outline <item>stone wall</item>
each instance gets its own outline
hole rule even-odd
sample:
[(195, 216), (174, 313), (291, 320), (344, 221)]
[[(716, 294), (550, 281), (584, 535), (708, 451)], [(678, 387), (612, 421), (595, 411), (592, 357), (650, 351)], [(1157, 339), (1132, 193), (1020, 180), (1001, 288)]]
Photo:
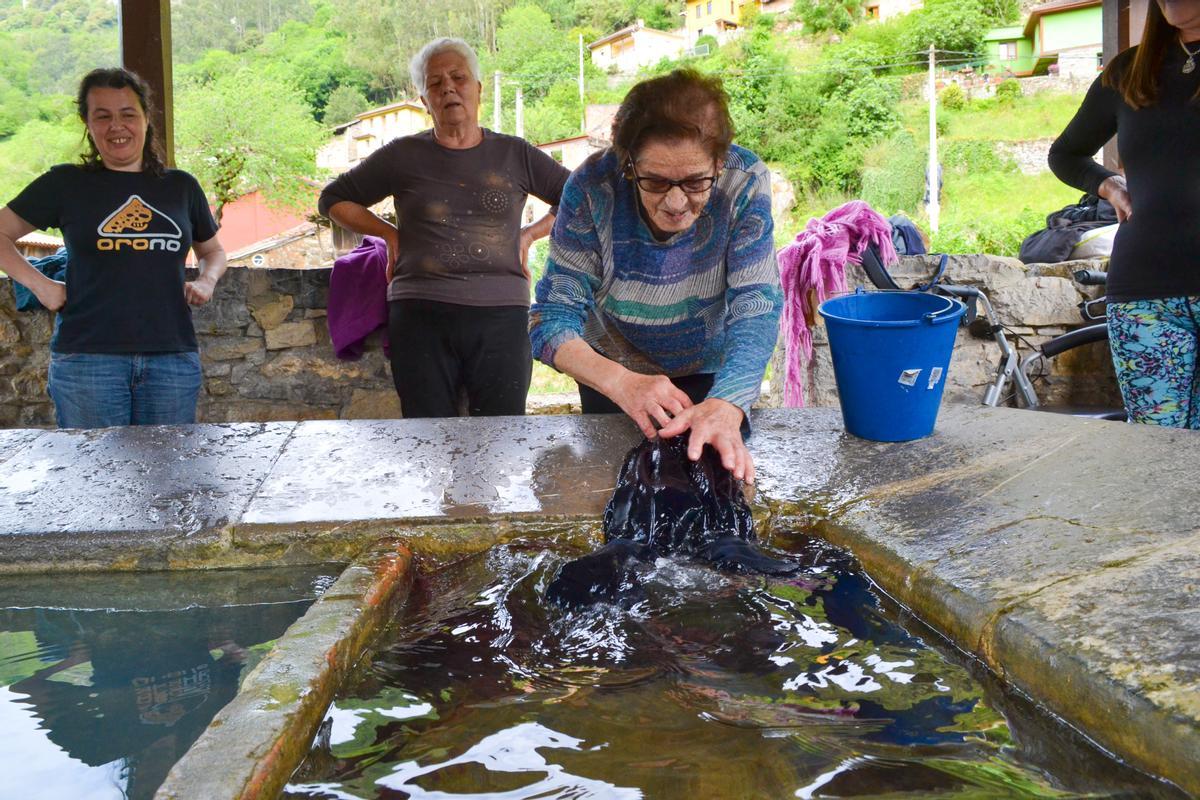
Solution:
[[(400, 417), (400, 410), (378, 336), (373, 337), (361, 361), (341, 362), (334, 357), (325, 319), (330, 269), (287, 270), (230, 268), (210, 304), (193, 312), (201, 349), (205, 387), (199, 403), (199, 420), (211, 422)], [(980, 286), (993, 301), (1001, 320), (1024, 339), (1011, 338), (1021, 355), (1030, 352), (1026, 343), (1038, 343), (1081, 324), (1076, 305), (1085, 293), (1070, 280), (1071, 269), (1081, 263), (1024, 266), (1017, 260), (986, 256), (953, 256), (946, 276), (950, 282)], [(53, 407), (45, 391), (51, 316), (45, 312), (16, 313), (10, 285), (0, 286), (0, 427), (53, 426)], [(1120, 406), (1106, 346), (1099, 343), (1054, 361), (1054, 372), (1038, 385), (1046, 403)], [(1000, 359), (995, 342), (973, 338), (966, 329), (960, 329), (945, 394), (948, 400), (978, 402)], [(836, 389), (823, 325), (814, 330), (815, 356), (807, 371), (806, 398), (808, 405), (837, 405)], [(933, 273), (934, 265), (928, 257), (905, 258), (894, 271), (902, 285), (911, 285)], [(782, 347), (774, 358), (770, 389), (761, 404), (781, 406), (784, 362)], [(575, 397), (555, 397), (551, 403), (530, 402), (533, 413), (577, 410)], [(851, 286), (870, 284), (856, 266), (848, 274)]]
[[(1105, 261), (1080, 261), (1046, 265), (1024, 265), (1016, 259), (981, 255), (951, 256), (944, 282), (979, 287), (991, 299), (1000, 323), (1011, 329), (1009, 340), (1022, 358), (1031, 352), (1031, 347), (1083, 324), (1076, 304), (1101, 293), (1098, 289), (1081, 287), (1069, 277), (1078, 268), (1106, 269)], [(1099, 406), (1119, 408), (1121, 403), (1106, 343), (1095, 343), (1052, 360), (1052, 371), (1034, 383), (1042, 402), (1047, 405)], [(960, 326), (947, 379), (945, 400), (969, 403), (979, 403), (1001, 360), (999, 348), (991, 338), (979, 339)], [(830, 406), (838, 404), (835, 380), (824, 325), (818, 323), (813, 330), (814, 355), (805, 372), (805, 399), (808, 406)], [(891, 271), (900, 286), (910, 286), (928, 279), (936, 270), (936, 256), (905, 257)], [(786, 363), (782, 343), (773, 358), (770, 391), (761, 403), (770, 406), (782, 405)], [(847, 270), (848, 286), (874, 288), (860, 268), (852, 265)]]
[(11, 281), (5, 276), (0, 278), (0, 428), (33, 427), (52, 425), (54, 418), (53, 405), (46, 393), (46, 375), (48, 364), (52, 316), (46, 312), (20, 313), (15, 310), (15, 302)]
[[(287, 270), (234, 268), (230, 268), (218, 286), (213, 301), (193, 312), (200, 345), (205, 385), (199, 402), (198, 419), (207, 422), (374, 418), (399, 418), (400, 409), (378, 336), (373, 337), (360, 361), (338, 361), (333, 354), (325, 318), (330, 269)], [(0, 287), (0, 427), (53, 426), (53, 406), (45, 392), (51, 317), (47, 312), (16, 313), (10, 284)]]

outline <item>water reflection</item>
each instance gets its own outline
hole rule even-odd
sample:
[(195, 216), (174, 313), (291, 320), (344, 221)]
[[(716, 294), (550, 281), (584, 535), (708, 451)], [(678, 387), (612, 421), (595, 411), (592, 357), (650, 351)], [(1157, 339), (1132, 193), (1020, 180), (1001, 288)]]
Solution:
[(154, 611), (73, 610), (30, 608), (0, 610), (0, 727), (5, 733), (0, 772), (7, 786), (18, 790), (20, 797), (150, 798), (171, 767), (201, 733), (215, 714), (236, 694), (240, 677), (268, 651), (272, 643), (312, 602), (307, 600), (263, 605)]
[(1022, 744), (990, 695), (963, 665), (947, 659), (900, 625), (845, 556), (816, 541), (797, 539), (803, 573), (783, 580), (724, 574), (692, 562), (664, 558), (644, 567), (645, 598), (628, 609), (600, 605), (569, 613), (543, 603), (547, 583), (568, 555), (549, 553), (532, 544), (514, 543), (421, 579), (385, 647), (341, 694), (320, 739), (284, 796), (296, 798), (379, 798), (792, 797), (866, 797), (895, 792), (918, 796), (992, 797), (1155, 796), (1144, 780), (1092, 750), (1069, 750), (1057, 761), (1039, 750), (1043, 743)]

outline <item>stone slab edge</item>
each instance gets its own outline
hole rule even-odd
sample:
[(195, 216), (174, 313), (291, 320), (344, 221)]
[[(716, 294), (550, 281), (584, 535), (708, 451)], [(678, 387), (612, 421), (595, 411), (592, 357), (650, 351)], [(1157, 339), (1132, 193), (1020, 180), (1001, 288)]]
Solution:
[(345, 570), (329, 590), (285, 633), (265, 659), (246, 677), (236, 697), (219, 712), (202, 735), (173, 768), (155, 796), (156, 800), (274, 800), (305, 755), (336, 691), (363, 654), (372, 639), (406, 600), (412, 580), (412, 551), (395, 541), (383, 542), (366, 557)]
[(1172, 782), (1189, 793), (1200, 797), (1200, 730), (1125, 687), (1093, 671), (1083, 661), (1063, 652), (1054, 642), (1007, 616), (1020, 605), (989, 604), (969, 595), (880, 543), (888, 538), (859, 516), (851, 527), (828, 521), (817, 522), (814, 531), (830, 542), (852, 551), (865, 572), (880, 588), (961, 649), (982, 659), (995, 673), (1099, 744), (1137, 767)]
[(333, 561), (353, 561), (382, 537), (389, 537), (403, 529), (405, 539), (420, 538), (420, 552), (437, 556), (450, 553), (461, 556), (519, 536), (532, 536), (584, 546), (598, 542), (598, 515), (550, 515), (516, 513), (449, 518), (443, 517), (376, 519), (347, 522), (271, 523), (233, 524), (189, 534), (177, 534), (167, 537), (147, 537), (144, 531), (118, 531), (10, 536), (0, 551), (0, 575), (242, 568), (325, 563)]

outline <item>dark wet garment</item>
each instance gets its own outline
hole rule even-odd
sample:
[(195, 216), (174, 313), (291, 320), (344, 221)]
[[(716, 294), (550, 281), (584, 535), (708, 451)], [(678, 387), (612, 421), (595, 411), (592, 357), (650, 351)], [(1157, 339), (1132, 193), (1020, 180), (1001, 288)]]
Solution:
[(767, 555), (755, 545), (754, 520), (739, 483), (721, 463), (715, 451), (708, 445), (695, 463), (687, 457), (687, 435), (666, 439), (644, 440), (627, 455), (603, 518), (606, 545), (594, 552), (564, 565), (547, 590), (547, 599), (564, 607), (579, 607), (601, 601), (629, 607), (642, 597), (637, 577), (637, 564), (652, 562), (656, 557), (673, 554), (689, 555), (726, 571), (781, 575), (797, 571), (797, 564)]

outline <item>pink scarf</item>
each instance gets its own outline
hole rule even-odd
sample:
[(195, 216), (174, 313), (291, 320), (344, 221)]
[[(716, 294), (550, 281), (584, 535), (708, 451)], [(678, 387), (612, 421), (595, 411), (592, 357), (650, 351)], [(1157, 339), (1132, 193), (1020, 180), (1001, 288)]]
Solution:
[(783, 322), (786, 352), (785, 406), (804, 407), (803, 374), (812, 356), (811, 327), (815, 324), (817, 307), (828, 298), (847, 289), (844, 271), (846, 261), (861, 265), (861, 254), (869, 244), (875, 245), (885, 266), (896, 263), (898, 258), (891, 239), (891, 228), (886, 219), (876, 212), (864, 201), (854, 200), (832, 210), (820, 219), (812, 218), (791, 244), (784, 247), (777, 253), (784, 296)]

